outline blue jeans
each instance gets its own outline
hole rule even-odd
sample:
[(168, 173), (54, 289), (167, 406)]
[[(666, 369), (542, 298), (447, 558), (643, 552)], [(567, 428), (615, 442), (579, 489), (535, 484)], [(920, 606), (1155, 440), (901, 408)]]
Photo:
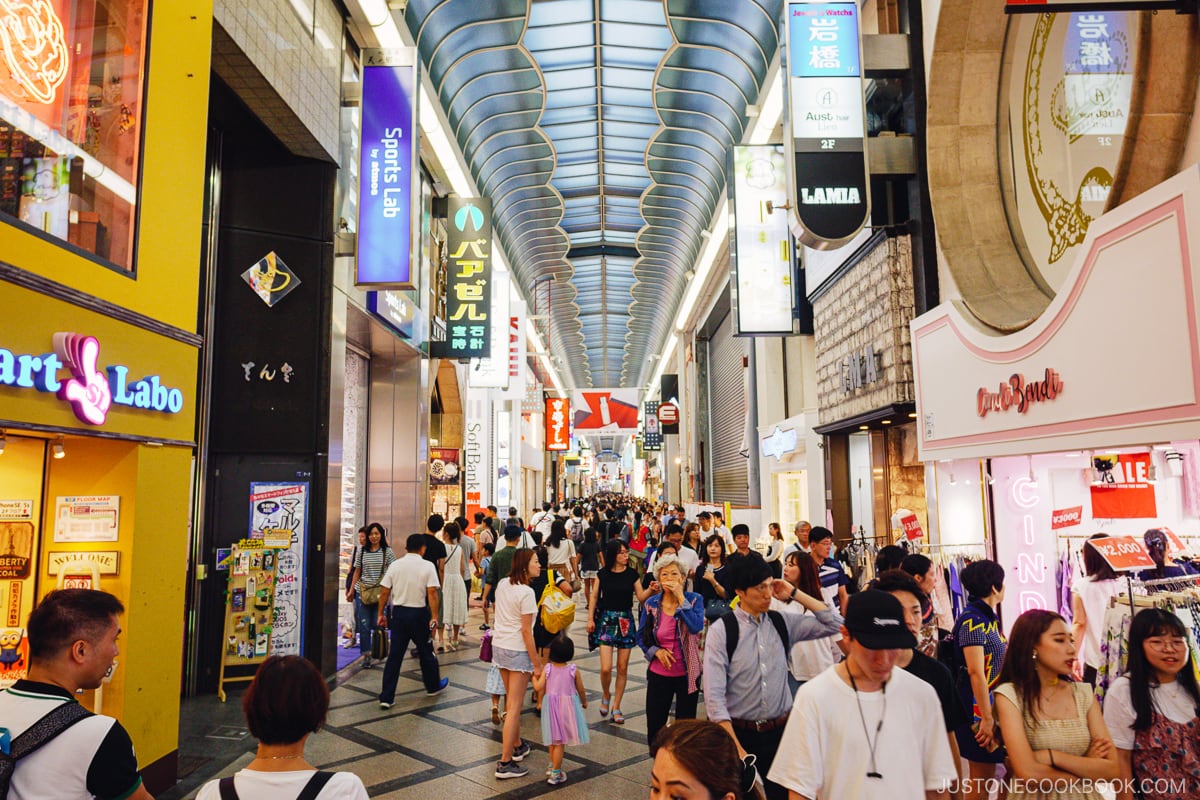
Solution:
[(356, 592), (354, 601), (355, 607), (355, 621), (357, 634), (359, 638), (360, 655), (367, 656), (371, 653), (372, 632), (376, 626), (378, 611), (378, 605), (367, 605), (361, 600), (361, 595)]
[(424, 684), (427, 692), (435, 692), (440, 686), (440, 671), (430, 638), (430, 610), (426, 607), (392, 606), (390, 620), (390, 651), (385, 665), (379, 701), (393, 703), (404, 656), (411, 641), (417, 650)]

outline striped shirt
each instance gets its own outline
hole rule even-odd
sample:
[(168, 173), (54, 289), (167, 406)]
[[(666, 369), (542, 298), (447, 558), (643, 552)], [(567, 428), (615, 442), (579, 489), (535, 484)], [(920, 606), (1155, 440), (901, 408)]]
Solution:
[(360, 549), (354, 567), (361, 569), (361, 573), (355, 587), (356, 591), (361, 593), (363, 589), (379, 584), (386, 569), (396, 558), (390, 547), (381, 547), (377, 550)]

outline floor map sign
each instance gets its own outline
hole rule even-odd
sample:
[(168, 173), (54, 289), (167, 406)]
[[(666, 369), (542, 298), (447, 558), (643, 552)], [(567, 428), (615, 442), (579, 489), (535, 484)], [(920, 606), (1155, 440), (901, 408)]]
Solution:
[(290, 531), (290, 546), (279, 550), (275, 581), (274, 616), (270, 647), (271, 654), (301, 654), (303, 645), (302, 628), (305, 581), (304, 561), (307, 542), (307, 505), (309, 489), (309, 482), (285, 483), (250, 483), (250, 539), (270, 539), (272, 547), (279, 544), (284, 531)]

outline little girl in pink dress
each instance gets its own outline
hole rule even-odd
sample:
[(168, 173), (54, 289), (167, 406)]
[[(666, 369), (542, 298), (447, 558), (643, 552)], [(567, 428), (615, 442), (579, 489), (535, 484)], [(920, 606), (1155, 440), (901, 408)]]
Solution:
[(533, 680), (535, 689), (543, 698), (541, 719), (543, 740), (548, 746), (551, 763), (547, 782), (553, 786), (566, 782), (567, 776), (561, 767), (566, 746), (589, 743), (589, 733), (583, 710), (587, 705), (586, 694), (581, 676), (572, 661), (574, 656), (574, 643), (563, 633), (552, 639), (549, 649), (549, 662), (541, 674), (535, 674)]

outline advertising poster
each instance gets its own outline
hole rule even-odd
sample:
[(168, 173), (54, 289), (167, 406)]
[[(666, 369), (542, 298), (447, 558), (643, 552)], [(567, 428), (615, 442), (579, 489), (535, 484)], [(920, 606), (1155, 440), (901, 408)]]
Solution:
[(1092, 483), (1090, 490), (1092, 506), (1092, 518), (1097, 519), (1136, 519), (1157, 517), (1157, 509), (1154, 484), (1150, 482), (1151, 457), (1149, 453), (1136, 453), (1096, 459), (1097, 463), (1111, 464), (1111, 468), (1098, 470), (1101, 479)]
[(431, 485), (459, 485), (461, 474), (459, 460), (459, 453), (458, 449), (430, 448), (430, 459), (429, 478)]
[(659, 401), (646, 401), (644, 405), (643, 420), (644, 418), (643, 447), (645, 451), (660, 451), (662, 446), (662, 427), (658, 417)]
[(0, 688), (6, 687), (18, 680), (27, 677), (28, 661), (28, 645), (23, 626), (28, 608), (32, 608), (32, 565), (36, 542), (36, 530), (33, 520), (34, 500), (0, 500), (0, 590), (3, 594), (5, 616), (0, 627)]
[(545, 402), (545, 450), (550, 451), (567, 451), (570, 447), (570, 401), (565, 398), (547, 398)]
[(290, 531), (290, 546), (278, 551), (275, 581), (274, 610), (269, 652), (281, 655), (301, 653), (303, 644), (302, 628), (305, 580), (304, 566), (307, 541), (307, 498), (309, 490), (309, 482), (279, 483), (254, 483), (250, 487), (250, 539), (276, 539), (281, 531)]
[(606, 433), (621, 434), (637, 434), (639, 430), (638, 398), (639, 390), (635, 388), (576, 390), (573, 395), (574, 429), (577, 434)]
[(733, 153), (733, 179), (730, 183), (734, 246), (730, 252), (732, 298), (735, 308), (735, 335), (784, 335), (793, 333), (795, 292), (793, 278), (791, 241), (788, 216), (787, 161), (781, 145), (734, 146)]
[(58, 496), (56, 500), (53, 541), (57, 543), (88, 542), (112, 542), (118, 540), (120, 509), (120, 498), (116, 496)]

